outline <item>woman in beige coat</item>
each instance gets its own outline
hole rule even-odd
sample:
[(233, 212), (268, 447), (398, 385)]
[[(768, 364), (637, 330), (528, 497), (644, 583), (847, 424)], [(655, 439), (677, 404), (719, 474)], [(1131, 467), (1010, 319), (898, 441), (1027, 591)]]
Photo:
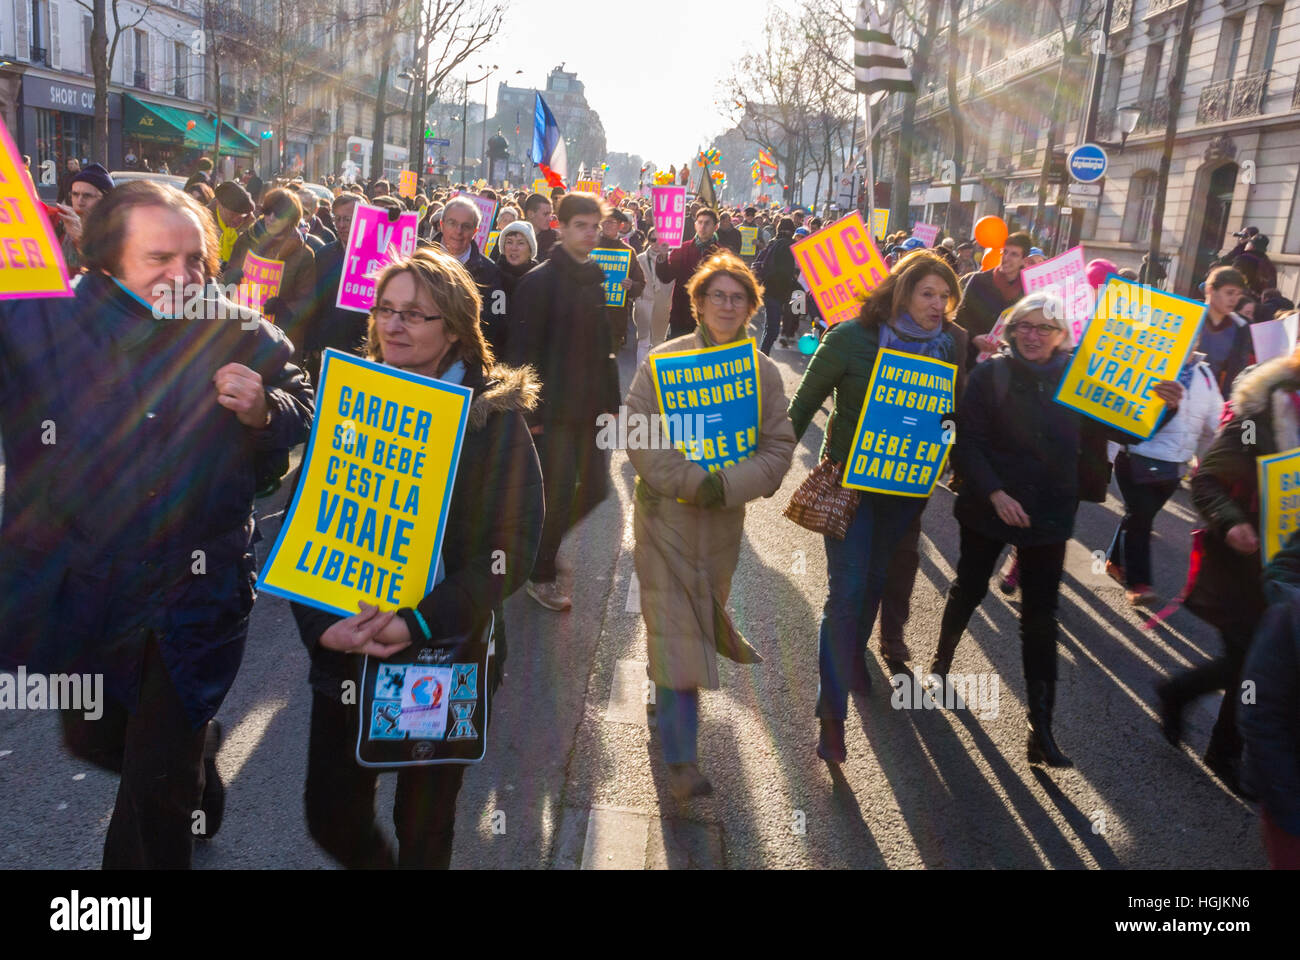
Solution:
[[(628, 449), (628, 456), (637, 472), (634, 524), (634, 556), (647, 635), (649, 678), (655, 683), (659, 734), (669, 772), (669, 787), (678, 800), (711, 793), (712, 787), (695, 766), (699, 688), (718, 688), (717, 652), (743, 664), (762, 660), (737, 630), (726, 610), (732, 577), (738, 562), (746, 501), (775, 494), (791, 464), (795, 443), (779, 368), (756, 350), (761, 408), (758, 441), (750, 456), (711, 474), (680, 451), (658, 442), (659, 449)], [(725, 250), (702, 263), (687, 287), (698, 329), (652, 349), (651, 355), (723, 345), (748, 338), (748, 323), (762, 304), (762, 289), (741, 259)], [(640, 366), (626, 400), (629, 413), (645, 417), (660, 412), (649, 358)]]

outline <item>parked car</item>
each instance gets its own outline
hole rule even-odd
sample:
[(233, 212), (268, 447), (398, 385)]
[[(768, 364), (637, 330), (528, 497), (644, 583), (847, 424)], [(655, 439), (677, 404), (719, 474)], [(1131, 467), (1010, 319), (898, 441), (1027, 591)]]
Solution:
[(122, 170), (109, 173), (116, 185), (135, 180), (143, 180), (168, 184), (179, 190), (183, 190), (187, 179), (181, 176), (138, 170)]

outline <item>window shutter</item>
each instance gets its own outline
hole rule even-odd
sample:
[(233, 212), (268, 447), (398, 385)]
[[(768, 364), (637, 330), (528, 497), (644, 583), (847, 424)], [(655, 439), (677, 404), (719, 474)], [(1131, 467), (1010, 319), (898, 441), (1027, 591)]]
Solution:
[(61, 69), (60, 28), (61, 6), (52, 0), (49, 4), (50, 36), (50, 67), (57, 70)]
[(150, 88), (157, 91), (165, 91), (167, 75), (165, 64), (165, 56), (162, 37), (155, 35), (148, 35), (151, 47), (150, 55), (152, 70)]
[(134, 65), (135, 38), (134, 31), (123, 33), (119, 42), (119, 52), (121, 56), (124, 86), (130, 87), (134, 85), (135, 63)]
[(16, 28), (16, 53), (19, 60), (25, 61), (30, 59), (31, 36), (30, 31), (30, 0), (13, 0)]

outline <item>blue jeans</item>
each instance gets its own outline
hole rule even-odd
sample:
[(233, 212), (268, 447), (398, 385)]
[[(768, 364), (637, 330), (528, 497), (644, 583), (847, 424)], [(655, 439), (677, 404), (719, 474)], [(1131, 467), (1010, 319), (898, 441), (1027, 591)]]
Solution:
[(841, 721), (845, 718), (850, 689), (866, 674), (865, 652), (888, 579), (893, 557), (915, 518), (925, 507), (927, 499), (863, 492), (855, 515), (843, 541), (824, 537), (828, 568), (829, 590), (821, 621), (819, 639), (819, 689), (816, 716)]
[(773, 345), (780, 335), (782, 319), (785, 303), (775, 297), (765, 296), (764, 301), (766, 317), (764, 335), (761, 347), (763, 353), (769, 356)]
[(698, 707), (698, 691), (694, 689), (677, 691), (656, 684), (656, 715), (659, 734), (665, 761), (669, 764), (694, 763), (697, 755)]

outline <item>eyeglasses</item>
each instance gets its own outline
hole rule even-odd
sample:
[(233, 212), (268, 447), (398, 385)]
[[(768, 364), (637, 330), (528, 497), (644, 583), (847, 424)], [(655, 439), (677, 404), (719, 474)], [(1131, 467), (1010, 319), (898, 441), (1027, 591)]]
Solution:
[(733, 294), (729, 295), (720, 291), (712, 291), (707, 295), (708, 299), (714, 306), (723, 307), (729, 304), (734, 307), (743, 307), (748, 305), (749, 299), (747, 294)]
[(1016, 329), (1025, 332), (1031, 332), (1041, 337), (1045, 338), (1056, 332), (1060, 331), (1059, 327), (1053, 324), (1036, 324), (1020, 323), (1016, 325)]
[(408, 328), (414, 328), (426, 323), (443, 319), (441, 315), (428, 315), (412, 310), (399, 311), (386, 307), (375, 307), (370, 310), (370, 314), (378, 323), (383, 323), (395, 316)]

